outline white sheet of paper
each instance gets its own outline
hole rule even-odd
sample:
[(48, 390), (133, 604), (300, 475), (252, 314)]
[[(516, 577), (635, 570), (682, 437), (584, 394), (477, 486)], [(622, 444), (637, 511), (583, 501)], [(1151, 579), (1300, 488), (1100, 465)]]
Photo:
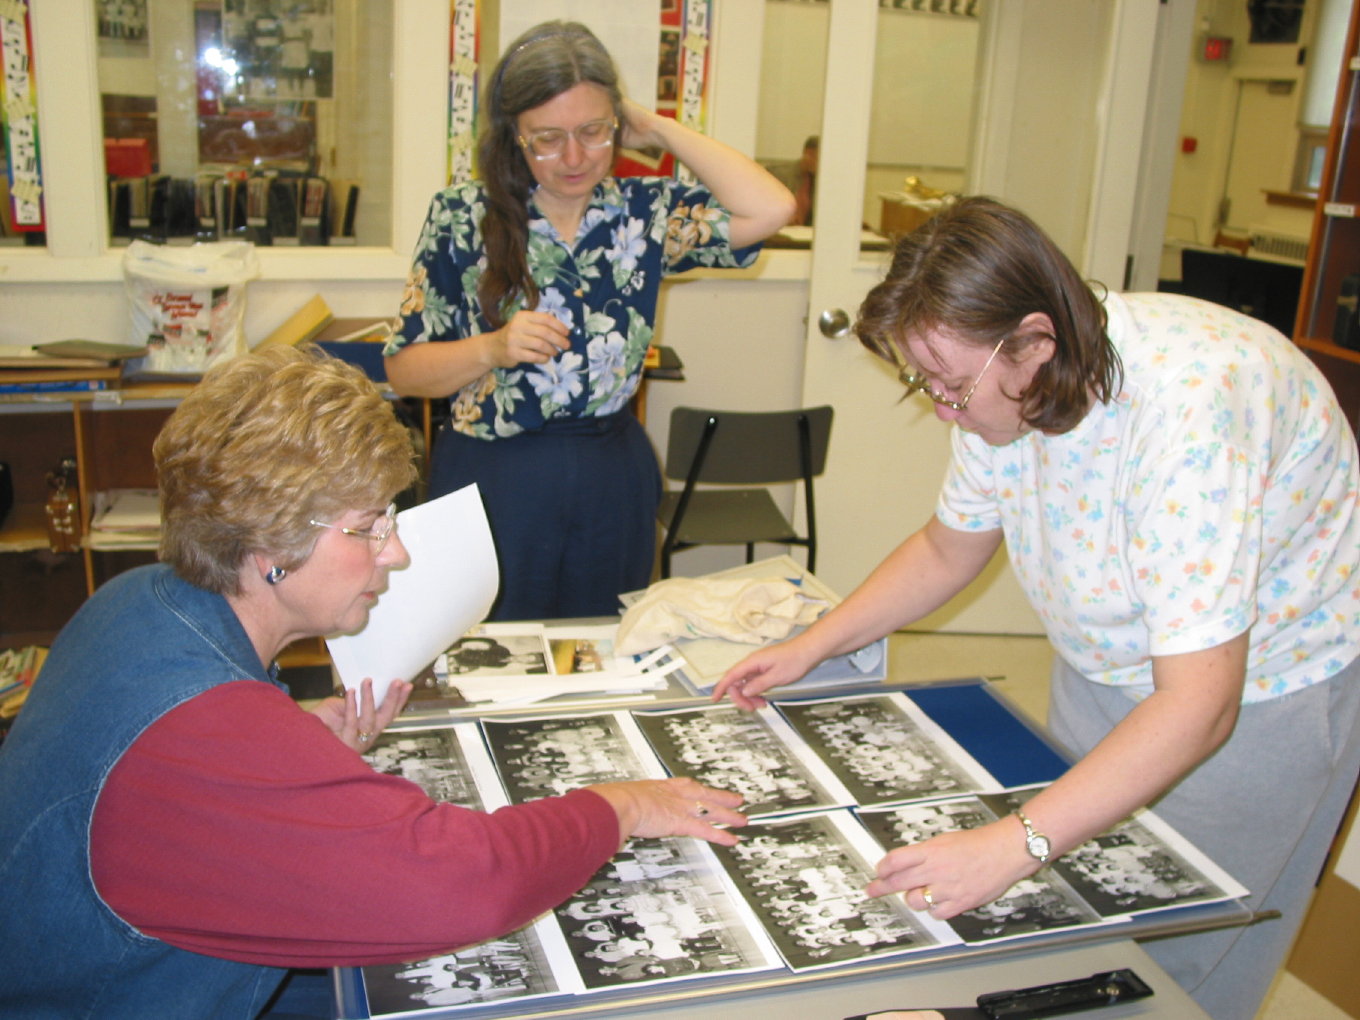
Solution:
[(407, 568), (389, 573), (388, 589), (380, 595), (364, 627), (357, 633), (326, 638), (328, 649), (344, 687), (358, 690), (365, 677), (372, 677), (374, 704), (380, 705), (393, 679), (409, 681), (471, 627), (483, 620), (498, 592), (498, 566), (489, 526), (476, 484), (398, 513), (399, 535), (411, 558)]

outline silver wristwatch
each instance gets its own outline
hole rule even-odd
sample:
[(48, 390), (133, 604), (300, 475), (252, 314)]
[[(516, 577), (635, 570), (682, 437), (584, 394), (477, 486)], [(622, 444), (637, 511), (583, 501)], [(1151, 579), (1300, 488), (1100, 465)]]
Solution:
[(1036, 831), (1035, 827), (1022, 810), (1016, 809), (1015, 814), (1025, 828), (1025, 843), (1027, 852), (1042, 864), (1046, 864), (1050, 856), (1051, 850), (1051, 844), (1048, 837)]

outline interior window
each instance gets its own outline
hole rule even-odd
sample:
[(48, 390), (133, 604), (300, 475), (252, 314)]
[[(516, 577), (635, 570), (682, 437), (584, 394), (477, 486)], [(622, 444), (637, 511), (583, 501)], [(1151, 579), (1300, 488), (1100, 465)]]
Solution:
[(393, 10), (384, 0), (97, 0), (99, 75), (111, 240), (115, 245), (136, 238), (173, 243), (241, 238), (262, 245), (336, 245), (391, 246)]
[[(979, 0), (960, 0), (946, 5), (883, 4), (879, 12), (874, 63), (875, 75), (862, 216), (867, 245), (871, 234), (888, 236), (908, 230), (933, 213), (946, 193), (960, 192), (965, 181), (979, 41)], [(825, 49), (829, 20), (828, 4), (766, 0), (756, 157), (789, 187), (799, 201), (796, 230), (786, 230), (770, 244), (778, 246), (782, 237), (806, 240), (816, 218), (811, 196), (820, 157), (819, 132), (825, 76)]]

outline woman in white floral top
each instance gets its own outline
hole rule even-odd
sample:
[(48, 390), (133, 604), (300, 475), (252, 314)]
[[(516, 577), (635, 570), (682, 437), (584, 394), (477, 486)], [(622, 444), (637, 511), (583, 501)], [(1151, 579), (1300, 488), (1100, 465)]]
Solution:
[(969, 197), (899, 242), (887, 278), (865, 298), (856, 328), (867, 347), (896, 366), (908, 391), (930, 395), (939, 419), (954, 423), (952, 458), (934, 517), (902, 544), (844, 603), (795, 639), (747, 657), (715, 689), (747, 708), (829, 656), (860, 647), (939, 608), (975, 578), (1003, 542), (1019, 583), (1045, 624), (1055, 655), (1049, 725), (1076, 763), (1014, 816), (895, 849), (880, 864), (869, 894), (902, 893), (910, 907), (947, 918), (990, 902), (1054, 857), (1072, 850), (1147, 804), (1248, 887), (1254, 910), (1280, 910), (1281, 920), (1150, 943), (1144, 947), (1216, 1018), (1251, 1018), (1283, 961), (1360, 770), (1360, 518), (1356, 438), (1321, 373), (1290, 340), (1258, 320), (1191, 298), (1166, 294), (1096, 295), (1047, 236), (1023, 214), (988, 199)]
[[(452, 398), (451, 417), (434, 445), (430, 497), (476, 482), (485, 502), (501, 564), (502, 584), (494, 619), (534, 619), (614, 613), (619, 593), (647, 586), (652, 569), (660, 473), (646, 434), (628, 411), (652, 334), (661, 278), (696, 267), (743, 267), (755, 260), (760, 241), (790, 221), (794, 197), (747, 156), (622, 98), (613, 61), (589, 29), (576, 23), (548, 22), (531, 29), (509, 46), (490, 79), (479, 153), (480, 181), (449, 187), (435, 196), (419, 241), (385, 369), (395, 391), (408, 395)], [(674, 178), (614, 178), (616, 152), (623, 146), (666, 150), (692, 170), (701, 184), (687, 185)]]

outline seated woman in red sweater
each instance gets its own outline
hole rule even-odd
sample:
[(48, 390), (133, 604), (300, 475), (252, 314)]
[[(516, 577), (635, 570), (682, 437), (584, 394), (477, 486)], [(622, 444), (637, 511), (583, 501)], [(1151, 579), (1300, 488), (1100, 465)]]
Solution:
[(161, 493), (163, 562), (118, 575), (93, 596), (60, 634), (19, 720), (0, 750), (0, 936), (7, 947), (0, 973), (0, 1014), (39, 1017), (255, 1016), (266, 1008), (291, 969), (409, 961), (506, 933), (569, 897), (632, 836), (688, 835), (731, 845), (737, 837), (713, 824), (740, 825), (739, 797), (684, 779), (603, 784), (488, 814), (433, 802), (413, 783), (374, 771), (358, 756), (402, 708), (411, 686), (395, 682), (381, 706), (374, 706), (370, 685), (304, 712), (276, 680), (275, 656), (295, 639), (360, 628), (391, 570), (407, 560), (389, 503), (415, 479), (410, 439), (381, 395), (360, 371), (331, 359), (287, 348), (249, 354), (210, 373), (171, 416), (154, 446)]

